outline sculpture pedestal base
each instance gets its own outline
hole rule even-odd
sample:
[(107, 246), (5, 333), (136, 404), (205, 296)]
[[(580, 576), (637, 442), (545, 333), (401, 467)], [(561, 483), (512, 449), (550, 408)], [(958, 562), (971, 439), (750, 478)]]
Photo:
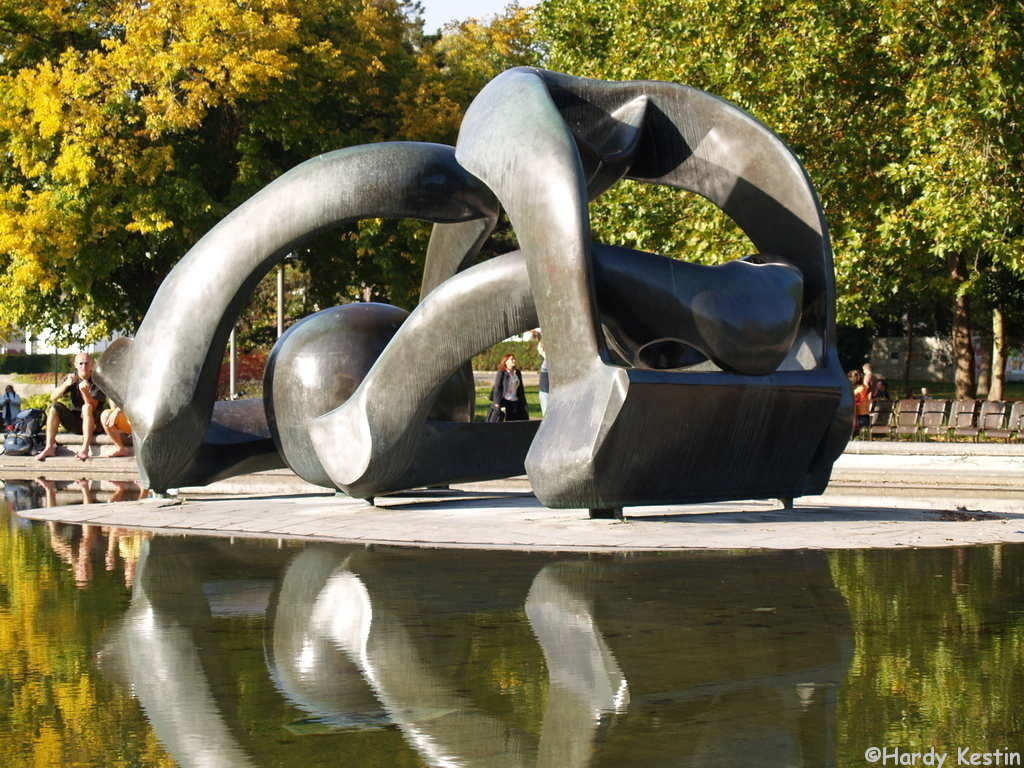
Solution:
[(589, 511), (589, 515), (590, 519), (608, 519), (623, 520), (623, 507), (603, 507), (601, 508), (591, 508)]

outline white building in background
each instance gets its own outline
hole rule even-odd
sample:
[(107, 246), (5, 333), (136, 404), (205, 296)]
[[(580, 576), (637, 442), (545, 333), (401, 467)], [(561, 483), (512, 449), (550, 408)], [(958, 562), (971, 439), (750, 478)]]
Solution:
[(0, 354), (26, 354), (26, 341), (22, 332), (15, 332), (8, 338), (0, 339)]
[(0, 340), (0, 354), (76, 354), (80, 352), (87, 352), (94, 355), (99, 355), (117, 338), (123, 334), (117, 333), (105, 340), (81, 345), (77, 344), (65, 347), (58, 346), (52, 341), (53, 335), (48, 331), (42, 331), (37, 334), (32, 334), (25, 331), (17, 331), (8, 338)]
[[(954, 381), (954, 363), (952, 339), (946, 336), (914, 337), (910, 364), (910, 380), (945, 382)], [(907, 341), (905, 337), (876, 337), (873, 341), (870, 356), (875, 372), (892, 381), (902, 379), (907, 359)], [(1008, 351), (1006, 381), (1024, 381), (1024, 348), (1013, 346)], [(981, 368), (989, 365), (991, 350), (991, 339), (974, 336), (972, 340), (975, 356), (975, 370), (976, 376)]]

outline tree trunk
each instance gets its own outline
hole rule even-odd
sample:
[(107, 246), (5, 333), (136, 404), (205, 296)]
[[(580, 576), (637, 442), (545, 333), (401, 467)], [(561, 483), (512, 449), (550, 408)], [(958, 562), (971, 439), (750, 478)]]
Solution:
[(906, 351), (902, 380), (902, 391), (905, 397), (911, 397), (913, 394), (910, 389), (910, 379), (913, 355), (913, 316), (910, 308), (907, 308), (905, 315)]
[(971, 398), (975, 396), (974, 356), (970, 333), (970, 315), (967, 295), (956, 290), (967, 280), (967, 270), (963, 254), (956, 254), (951, 261), (951, 276), (954, 286), (954, 296), (952, 338), (955, 371), (954, 376), (955, 395), (957, 399)]
[[(991, 361), (986, 354), (975, 355), (975, 365), (977, 381), (976, 386), (977, 398), (984, 398), (989, 394), (991, 385)], [(979, 349), (983, 350), (988, 341), (986, 337), (981, 337), (979, 340)]]
[(988, 394), (988, 399), (994, 401), (1003, 400), (1007, 357), (1007, 353), (1005, 319), (1001, 310), (997, 307), (993, 309), (993, 321), (992, 330), (993, 340), (991, 366), (991, 384)]

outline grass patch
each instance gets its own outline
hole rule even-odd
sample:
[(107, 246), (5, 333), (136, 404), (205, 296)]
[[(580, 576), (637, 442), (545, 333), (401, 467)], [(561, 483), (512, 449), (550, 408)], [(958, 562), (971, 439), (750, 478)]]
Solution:
[[(489, 396), (491, 389), (490, 385), (476, 386), (476, 400), (473, 421), (484, 421), (490, 406)], [(524, 386), (530, 419), (542, 419), (539, 401), (538, 385)]]
[[(905, 397), (919, 397), (922, 386), (927, 389), (928, 397), (936, 399), (955, 399), (955, 387), (953, 382), (935, 382), (911, 380), (908, 385), (908, 389), (905, 391), (900, 380), (889, 378), (888, 382), (891, 399), (899, 399)], [(1004, 385), (1003, 400), (1007, 401), (1024, 399), (1024, 382), (1006, 382)]]

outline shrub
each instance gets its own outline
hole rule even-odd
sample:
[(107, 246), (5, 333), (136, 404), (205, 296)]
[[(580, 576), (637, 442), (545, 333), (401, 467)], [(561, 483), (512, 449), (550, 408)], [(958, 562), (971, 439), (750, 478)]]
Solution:
[(57, 382), (67, 374), (71, 372), (71, 370), (58, 371), (56, 378), (53, 372), (41, 373), (17, 374), (12, 375), (13, 382), (20, 384), (29, 384), (55, 386)]
[(35, 408), (45, 410), (49, 407), (50, 402), (50, 398), (49, 394), (42, 393), (23, 397), (21, 401), (21, 408), (26, 409)]
[[(239, 353), (236, 358), (236, 384), (237, 394), (245, 397), (262, 395), (262, 381), (268, 357), (268, 353), (256, 352), (249, 353)], [(221, 366), (218, 381), (218, 396), (222, 399), (229, 395), (228, 390), (230, 375), (229, 362), (225, 361)]]
[[(504, 354), (513, 353), (516, 357), (521, 370), (538, 371), (542, 360), (537, 350), (537, 341), (524, 342), (508, 341), (496, 345), (472, 359), (473, 370), (492, 371), (497, 370), (498, 363)], [(242, 397), (259, 397), (262, 393), (262, 380), (268, 357), (268, 353), (260, 352), (238, 353), (236, 361), (236, 384), (237, 394)], [(222, 399), (228, 397), (229, 364), (226, 360), (221, 366), (218, 381), (218, 397)]]
[(61, 355), (43, 354), (21, 355), (16, 354), (0, 356), (0, 374), (30, 374), (51, 373), (56, 369), (60, 373), (66, 373), (73, 370), (73, 355)]
[(523, 370), (538, 371), (543, 359), (537, 351), (537, 341), (505, 341), (495, 345), (488, 350), (474, 357), (472, 361), (473, 370), (482, 371), (497, 371), (499, 361), (504, 354), (512, 353), (516, 356), (519, 368)]

